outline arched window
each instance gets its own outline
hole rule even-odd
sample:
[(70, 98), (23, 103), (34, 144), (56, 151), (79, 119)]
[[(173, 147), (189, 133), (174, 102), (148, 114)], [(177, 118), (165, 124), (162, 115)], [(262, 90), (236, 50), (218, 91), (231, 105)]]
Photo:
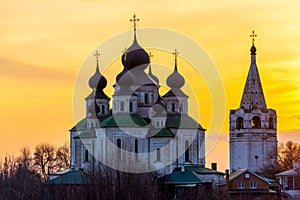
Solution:
[(129, 105), (129, 111), (132, 112), (133, 112), (133, 102), (130, 102)]
[(102, 104), (101, 109), (102, 114), (105, 114), (105, 105), (103, 105)]
[(120, 102), (120, 111), (124, 111), (124, 102)]
[(189, 147), (189, 141), (187, 140), (185, 140), (185, 162), (190, 162), (190, 158)]
[(144, 96), (144, 103), (147, 104), (149, 103), (149, 98), (148, 93), (145, 93)]
[(156, 159), (157, 161), (161, 161), (161, 155), (160, 148), (157, 148), (156, 151)]
[(172, 112), (175, 112), (175, 103), (172, 103), (171, 107), (172, 105)]
[(138, 139), (135, 139), (135, 157), (137, 160), (138, 156)]
[(87, 149), (85, 149), (84, 154), (84, 162), (88, 162), (89, 160), (89, 153)]
[(243, 118), (242, 117), (238, 117), (236, 120), (236, 129), (241, 130), (239, 129), (243, 129)]
[(256, 116), (252, 118), (252, 128), (261, 128), (261, 122), (260, 117)]
[(120, 158), (121, 156), (121, 139), (117, 139), (117, 157)]
[(272, 117), (270, 117), (269, 120), (269, 129), (274, 129), (274, 121)]

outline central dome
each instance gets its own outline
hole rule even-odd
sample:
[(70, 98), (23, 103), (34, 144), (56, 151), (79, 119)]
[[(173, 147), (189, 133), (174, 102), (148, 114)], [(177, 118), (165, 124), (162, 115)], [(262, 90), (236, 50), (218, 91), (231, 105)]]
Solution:
[(138, 43), (136, 39), (136, 36), (134, 36), (134, 40), (132, 45), (123, 53), (122, 58), (122, 64), (129, 70), (138, 67), (143, 70), (146, 69), (150, 61), (149, 55), (148, 54)]

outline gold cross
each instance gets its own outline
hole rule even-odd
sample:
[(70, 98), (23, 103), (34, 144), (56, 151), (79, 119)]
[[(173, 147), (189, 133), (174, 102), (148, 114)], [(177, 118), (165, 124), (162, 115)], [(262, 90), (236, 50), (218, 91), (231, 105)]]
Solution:
[(150, 61), (151, 63), (151, 58), (154, 56), (151, 52), (150, 50), (149, 55)]
[(179, 53), (176, 48), (175, 50), (172, 54), (174, 55), (175, 59), (176, 61), (177, 59), (177, 57)]
[(133, 22), (134, 32), (136, 29), (137, 22), (141, 19), (137, 18), (136, 17), (135, 13), (132, 18), (131, 20), (130, 18), (130, 22)]
[(97, 64), (98, 62), (99, 56), (101, 55), (98, 51), (97, 49), (94, 55), (96, 59)]
[(254, 30), (253, 30), (251, 35), (250, 36), (252, 39), (252, 43), (254, 46), (255, 38), (256, 36), (257, 38), (257, 33), (256, 35)]

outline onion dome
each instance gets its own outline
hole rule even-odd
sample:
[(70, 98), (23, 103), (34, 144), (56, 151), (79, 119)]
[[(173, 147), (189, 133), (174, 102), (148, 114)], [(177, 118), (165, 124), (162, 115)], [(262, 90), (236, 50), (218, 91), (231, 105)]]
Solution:
[(139, 45), (136, 39), (136, 33), (134, 33), (134, 40), (132, 45), (123, 53), (122, 58), (122, 64), (129, 70), (130, 70), (136, 67), (142, 67), (140, 68), (144, 70), (148, 65), (150, 61), (148, 53)]
[(107, 82), (106, 78), (102, 75), (101, 74), (99, 70), (98, 64), (98, 60), (97, 62), (96, 71), (93, 76), (89, 79), (89, 86), (93, 89), (102, 90), (107, 86)]
[(175, 56), (175, 65), (173, 73), (168, 77), (166, 82), (167, 82), (168, 87), (173, 88), (180, 88), (185, 84), (185, 80), (183, 76), (180, 74), (179, 73), (177, 69), (177, 56)]
[(118, 82), (125, 73), (126, 75), (127, 70), (128, 71), (125, 66), (124, 66), (123, 70), (116, 76), (116, 83), (118, 83)]
[(129, 70), (130, 70), (136, 67), (140, 67), (140, 69), (145, 70), (148, 65), (150, 61), (148, 53), (138, 44), (136, 37), (136, 22), (140, 20), (134, 15), (132, 19), (129, 21), (133, 22), (134, 32), (134, 39), (132, 45), (123, 53), (122, 58), (122, 64)]
[(159, 85), (159, 81), (158, 77), (156, 77), (152, 72), (152, 68), (150, 64), (149, 69), (148, 75), (158, 84), (156, 85)]

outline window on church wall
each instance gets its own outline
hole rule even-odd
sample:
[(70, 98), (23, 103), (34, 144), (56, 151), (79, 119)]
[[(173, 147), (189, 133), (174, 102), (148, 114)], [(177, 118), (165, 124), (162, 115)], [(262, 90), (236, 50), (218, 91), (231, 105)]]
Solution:
[(185, 162), (190, 162), (190, 155), (189, 148), (190, 150), (189, 146), (190, 148), (189, 140), (185, 140)]
[(105, 105), (102, 105), (101, 108), (101, 113), (104, 114), (105, 114)]
[(117, 156), (120, 160), (121, 156), (121, 139), (117, 139)]
[(137, 160), (138, 156), (138, 139), (135, 139), (135, 150), (134, 148), (135, 153), (135, 157)]
[(144, 103), (147, 104), (149, 103), (149, 97), (148, 93), (145, 93), (144, 96)]
[(171, 111), (174, 112), (175, 112), (176, 109), (175, 104), (176, 103), (172, 103), (171, 106)]
[(160, 148), (157, 148), (156, 151), (156, 161), (161, 161), (161, 152)]
[(236, 120), (236, 129), (241, 130), (239, 129), (243, 129), (243, 118), (242, 117), (238, 117)]
[(133, 112), (133, 102), (130, 102), (129, 105), (129, 111), (132, 112)]
[(269, 120), (269, 129), (274, 129), (274, 121), (272, 117), (270, 117)]
[(85, 149), (84, 154), (84, 162), (88, 162), (89, 160), (89, 153), (87, 149)]
[(260, 117), (256, 116), (252, 118), (252, 123), (251, 121), (252, 127), (253, 128), (261, 128), (261, 122)]
[(156, 121), (156, 128), (159, 128), (160, 126), (160, 125), (159, 121)]
[(120, 102), (120, 111), (124, 111), (124, 102)]

